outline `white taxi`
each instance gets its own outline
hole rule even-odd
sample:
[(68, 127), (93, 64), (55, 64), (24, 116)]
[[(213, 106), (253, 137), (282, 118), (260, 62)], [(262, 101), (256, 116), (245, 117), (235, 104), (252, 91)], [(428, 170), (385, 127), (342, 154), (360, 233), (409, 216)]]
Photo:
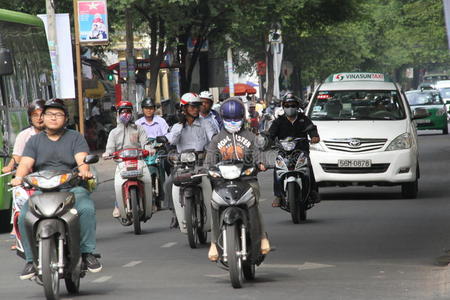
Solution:
[(321, 142), (311, 146), (311, 160), (316, 180), (320, 186), (346, 186), (357, 185), (370, 186), (377, 185), (384, 186), (401, 185), (402, 195), (406, 198), (416, 198), (418, 191), (418, 180), (420, 175), (418, 159), (417, 134), (414, 119), (427, 117), (427, 113), (422, 110), (417, 110), (412, 113), (405, 96), (398, 84), (391, 81), (386, 75), (379, 73), (360, 73), (341, 73), (330, 75), (325, 81), (317, 87), (305, 112), (308, 116), (317, 126)]

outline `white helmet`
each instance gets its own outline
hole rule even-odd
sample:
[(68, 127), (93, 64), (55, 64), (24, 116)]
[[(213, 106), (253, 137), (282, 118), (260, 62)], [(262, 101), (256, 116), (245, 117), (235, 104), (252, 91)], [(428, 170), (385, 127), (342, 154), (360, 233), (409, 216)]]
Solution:
[(201, 99), (199, 97), (196, 93), (186, 93), (184, 94), (183, 94), (180, 100), (181, 105), (201, 105), (202, 103)]
[(213, 99), (213, 95), (208, 91), (203, 91), (199, 94), (199, 98), (204, 99), (208, 99), (212, 101)]

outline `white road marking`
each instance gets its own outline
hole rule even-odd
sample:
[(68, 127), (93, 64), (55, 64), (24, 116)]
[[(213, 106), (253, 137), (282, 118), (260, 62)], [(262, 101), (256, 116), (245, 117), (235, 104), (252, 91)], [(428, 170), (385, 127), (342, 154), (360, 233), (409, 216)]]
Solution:
[(161, 248), (169, 248), (177, 244), (177, 242), (170, 242), (168, 243), (167, 243), (161, 246)]
[(132, 261), (122, 266), (123, 267), (133, 267), (137, 265), (142, 263), (142, 261)]
[(259, 202), (264, 202), (268, 200), (265, 198), (261, 198), (260, 197)]
[(230, 275), (227, 273), (223, 274), (205, 274), (206, 277), (217, 278), (227, 277)]
[(94, 283), (102, 283), (107, 281), (111, 279), (113, 277), (111, 276), (103, 276), (101, 277), (100, 277), (92, 281)]
[(324, 268), (335, 267), (334, 265), (331, 265), (323, 264), (306, 262), (305, 263), (300, 265), (296, 264), (264, 264), (260, 266), (263, 268), (287, 268), (296, 269), (300, 271), (303, 270), (307, 270)]

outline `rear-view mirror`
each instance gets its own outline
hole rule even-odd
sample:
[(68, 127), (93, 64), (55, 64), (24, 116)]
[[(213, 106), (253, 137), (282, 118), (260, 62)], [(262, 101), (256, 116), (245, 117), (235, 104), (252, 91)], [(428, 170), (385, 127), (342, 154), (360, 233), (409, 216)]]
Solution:
[(84, 163), (89, 164), (93, 164), (98, 162), (99, 160), (99, 159), (98, 155), (87, 155), (84, 160)]
[(1, 47), (3, 48), (0, 48), (0, 76), (9, 75), (13, 74), (13, 65), (11, 53), (9, 49), (5, 48)]

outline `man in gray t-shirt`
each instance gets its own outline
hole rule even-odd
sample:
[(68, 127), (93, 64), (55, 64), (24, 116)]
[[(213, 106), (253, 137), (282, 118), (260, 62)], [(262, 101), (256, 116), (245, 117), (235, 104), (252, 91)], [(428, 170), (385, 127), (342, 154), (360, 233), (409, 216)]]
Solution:
[[(84, 159), (88, 154), (89, 148), (83, 136), (76, 131), (64, 129), (68, 119), (68, 112), (62, 100), (58, 99), (53, 99), (46, 102), (43, 111), (43, 119), (45, 127), (45, 131), (31, 137), (26, 145), (19, 165), (17, 169), (16, 176), (10, 183), (14, 186), (21, 185), (24, 177), (32, 171), (53, 170), (70, 170), (78, 165), (79, 176), (85, 179), (91, 178), (92, 174), (87, 164), (83, 164)], [(80, 220), (80, 250), (82, 254), (82, 258), (89, 271), (94, 272), (98, 272), (102, 269), (102, 265), (93, 254), (96, 247), (96, 242), (95, 233), (96, 229), (95, 206), (87, 190), (80, 186), (69, 189), (75, 195), (75, 209), (77, 210)], [(19, 222), (19, 228), (22, 238), (22, 242), (26, 259), (26, 265), (20, 276), (21, 280), (30, 279), (35, 276), (36, 272), (33, 262), (33, 254), (27, 237), (27, 233), (25, 225), (25, 216), (28, 211), (28, 202), (23, 205), (20, 213)]]

